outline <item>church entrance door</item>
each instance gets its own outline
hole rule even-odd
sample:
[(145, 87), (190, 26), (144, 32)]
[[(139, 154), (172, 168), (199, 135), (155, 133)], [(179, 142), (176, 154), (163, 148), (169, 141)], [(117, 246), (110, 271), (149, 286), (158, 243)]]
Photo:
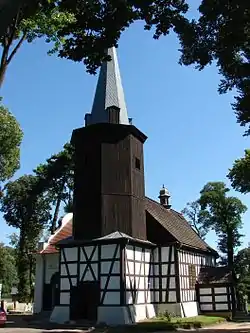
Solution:
[(97, 321), (97, 308), (99, 304), (100, 299), (100, 295), (99, 284), (97, 281), (81, 281), (77, 287), (72, 287), (71, 291), (70, 300), (70, 320), (77, 320), (84, 319), (90, 321)]

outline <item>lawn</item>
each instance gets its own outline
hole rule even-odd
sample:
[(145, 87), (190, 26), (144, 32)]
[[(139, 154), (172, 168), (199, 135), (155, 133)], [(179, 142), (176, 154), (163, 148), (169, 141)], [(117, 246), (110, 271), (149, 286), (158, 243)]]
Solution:
[(135, 332), (152, 332), (161, 331), (174, 330), (178, 328), (190, 329), (195, 328), (199, 328), (217, 324), (225, 321), (225, 318), (212, 316), (195, 316), (197, 317), (183, 318), (178, 317), (172, 318), (170, 322), (166, 317), (155, 318), (143, 321), (133, 325), (129, 325), (117, 327), (112, 327), (108, 328), (107, 333), (125, 333), (134, 331)]
[(250, 304), (248, 304), (248, 311), (250, 311)]

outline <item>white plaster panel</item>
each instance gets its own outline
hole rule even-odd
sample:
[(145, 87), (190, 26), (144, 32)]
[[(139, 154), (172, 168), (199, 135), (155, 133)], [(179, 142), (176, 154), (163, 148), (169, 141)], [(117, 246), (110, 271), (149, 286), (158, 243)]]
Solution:
[(227, 293), (227, 289), (225, 287), (221, 287), (219, 288), (214, 288), (215, 295), (216, 294)]
[[(105, 295), (104, 299), (103, 304), (120, 304), (120, 292), (115, 292), (107, 291), (105, 294)], [(101, 298), (103, 293), (104, 292), (101, 292)]]
[(133, 302), (132, 292), (130, 291), (126, 291), (126, 304), (132, 304)]
[(66, 292), (64, 292), (62, 293), (61, 291), (60, 296), (60, 303), (61, 305), (66, 304), (66, 305), (70, 304), (70, 293)]
[[(88, 267), (86, 271), (85, 270), (87, 265), (85, 263), (81, 263), (80, 266), (80, 279), (82, 279), (83, 278), (83, 281), (92, 281), (97, 279), (98, 273), (98, 265), (97, 263), (91, 264), (92, 271), (88, 265)], [(83, 274), (85, 274), (84, 279), (83, 276)]]
[(134, 286), (134, 281), (135, 283), (134, 278), (134, 276), (126, 276), (126, 285), (129, 290), (131, 287), (131, 285)]
[(132, 274), (130, 275), (134, 274), (134, 262), (130, 261), (127, 261), (126, 264), (126, 274)]
[(171, 277), (170, 280), (170, 288), (175, 288), (176, 286), (175, 281), (175, 277)]
[(153, 251), (153, 259), (155, 263), (158, 263), (159, 261), (158, 248), (155, 248)]
[(166, 290), (162, 290), (162, 299), (164, 303), (166, 299)]
[(223, 304), (225, 303), (216, 303), (215, 305), (215, 309), (218, 310), (228, 310), (228, 304), (227, 303)]
[[(83, 262), (90, 260), (90, 257), (91, 259), (91, 261), (97, 261), (98, 259), (98, 247), (90, 246), (84, 246), (86, 247), (80, 248), (80, 261)], [(93, 256), (91, 257), (91, 256), (93, 252)], [(94, 249), (94, 253), (93, 251)], [(83, 252), (85, 251), (85, 253)], [(85, 255), (86, 252), (86, 256)], [(87, 258), (85, 257), (87, 256)], [(84, 251), (83, 250), (84, 248)]]
[(143, 263), (135, 262), (135, 274), (137, 275), (141, 275), (142, 273), (142, 271)]
[(67, 264), (69, 271), (70, 275), (77, 275), (77, 264), (75, 263), (69, 263), (71, 264)]
[(66, 259), (66, 261), (77, 261), (78, 257), (78, 248), (76, 247), (72, 247), (74, 248), (65, 248), (64, 251)]
[(218, 295), (220, 296), (215, 296), (215, 302), (227, 302), (227, 295)]
[(145, 289), (145, 278), (144, 277), (140, 277), (139, 279), (138, 286), (139, 289)]
[(60, 289), (63, 290), (70, 290), (70, 283), (68, 278), (61, 278), (60, 281)]
[(167, 275), (168, 273), (168, 265), (170, 264), (162, 264), (162, 275)]
[(161, 252), (161, 256), (162, 262), (169, 262), (169, 247), (162, 247)]
[(145, 302), (145, 292), (143, 291), (137, 291), (136, 296), (136, 303), (139, 304), (144, 304)]
[(67, 275), (66, 265), (65, 264), (61, 264), (61, 275), (67, 276), (68, 274)]
[(175, 251), (173, 246), (172, 248), (171, 261), (175, 261), (175, 255), (174, 251)]
[(165, 288), (166, 290), (167, 286), (167, 278), (165, 277), (161, 279), (162, 283), (162, 288), (164, 289)]
[(176, 302), (176, 292), (174, 291), (169, 291), (169, 302)]
[(134, 260), (134, 251), (132, 246), (127, 246), (126, 249), (126, 258), (129, 260)]
[(155, 298), (155, 302), (159, 302), (159, 293), (157, 290), (154, 294)]
[(212, 296), (200, 296), (200, 300), (201, 304), (203, 302), (212, 302)]
[(170, 275), (175, 275), (175, 265), (173, 264), (171, 264), (170, 273)]
[(200, 288), (199, 291), (200, 295), (205, 294), (210, 294), (208, 295), (212, 294), (212, 292), (211, 288)]
[[(111, 276), (109, 280), (109, 282), (107, 288), (108, 289), (119, 289), (120, 291), (120, 277), (118, 276)], [(101, 288), (105, 288), (106, 283), (107, 279), (107, 277), (101, 277)]]
[(49, 254), (45, 256), (45, 283), (50, 283), (51, 278), (53, 274), (59, 271), (59, 257), (58, 253), (54, 253), (56, 254)]
[(213, 308), (212, 304), (200, 304), (200, 307), (202, 311), (206, 311), (213, 310)]
[(154, 273), (155, 275), (159, 275), (159, 265), (157, 264), (155, 265), (154, 266)]
[(149, 276), (153, 276), (154, 274), (154, 266), (151, 262), (150, 264), (149, 271)]
[[(101, 258), (104, 259), (113, 259), (114, 255), (117, 245), (115, 244), (110, 244), (108, 245), (102, 245), (101, 248)], [(116, 254), (116, 258), (119, 258), (120, 254), (119, 247), (118, 250)]]
[(156, 290), (157, 289), (159, 288), (159, 279), (157, 276), (154, 280)]
[(143, 259), (143, 253), (141, 248), (137, 247), (135, 247), (135, 260), (142, 261)]
[(147, 263), (145, 265), (145, 275), (149, 275), (150, 265), (151, 264)]
[[(101, 262), (101, 273), (106, 274), (108, 274), (110, 270), (111, 263), (113, 262), (109, 261), (106, 261), (108, 262)], [(120, 263), (119, 261), (115, 261), (112, 268), (112, 273), (115, 274), (120, 272)]]
[(145, 256), (145, 262), (148, 262), (148, 264), (151, 260), (151, 251), (146, 249), (144, 254)]

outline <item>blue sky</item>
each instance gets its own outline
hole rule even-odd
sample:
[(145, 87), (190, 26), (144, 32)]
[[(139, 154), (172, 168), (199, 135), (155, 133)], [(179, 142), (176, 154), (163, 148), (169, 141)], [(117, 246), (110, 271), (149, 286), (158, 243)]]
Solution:
[[(178, 41), (173, 34), (156, 41), (151, 38), (151, 33), (143, 31), (141, 24), (136, 24), (127, 30), (121, 39), (118, 51), (119, 61), (129, 116), (133, 118), (133, 123), (148, 136), (145, 146), (146, 195), (156, 199), (162, 183), (171, 191), (173, 209), (182, 210), (186, 203), (198, 198), (199, 192), (207, 181), (224, 181), (229, 185), (226, 175), (234, 160), (244, 155), (244, 149), (249, 148), (249, 139), (242, 136), (244, 130), (238, 125), (230, 105), (233, 99), (231, 94), (219, 96), (217, 92), (219, 78), (216, 67), (210, 67), (201, 72), (178, 65)], [(80, 63), (76, 63), (47, 55), (48, 46), (41, 40), (30, 45), (25, 44), (10, 66), (1, 94), (4, 98), (4, 104), (8, 106), (20, 123), (24, 133), (21, 157), (21, 169), (16, 173), (15, 177), (30, 173), (38, 164), (44, 162), (52, 153), (57, 153), (70, 138), (73, 129), (83, 125), (85, 113), (90, 111), (93, 99), (97, 77), (86, 74), (84, 66)], [(0, 215), (0, 241), (8, 242), (7, 236), (14, 230), (7, 226)], [(248, 211), (244, 216), (244, 246), (250, 241), (250, 229), (247, 225), (250, 215)], [(216, 239), (212, 233), (206, 238), (212, 246), (216, 246)], [(240, 198), (247, 206), (247, 196), (232, 192)]]

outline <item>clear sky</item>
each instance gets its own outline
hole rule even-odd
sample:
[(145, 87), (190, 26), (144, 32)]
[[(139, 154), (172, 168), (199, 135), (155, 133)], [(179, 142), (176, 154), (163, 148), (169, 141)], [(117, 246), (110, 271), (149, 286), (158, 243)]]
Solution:
[[(230, 104), (233, 100), (232, 95), (219, 96), (217, 92), (219, 78), (216, 67), (208, 68), (201, 72), (178, 65), (178, 42), (174, 34), (156, 41), (151, 38), (151, 33), (143, 31), (141, 24), (136, 24), (127, 30), (121, 39), (118, 51), (119, 61), (129, 116), (133, 118), (133, 123), (148, 136), (145, 147), (146, 195), (156, 199), (163, 182), (171, 193), (173, 209), (182, 210), (186, 203), (197, 199), (201, 188), (209, 181), (225, 181), (229, 185), (226, 175), (234, 160), (244, 155), (244, 149), (249, 147), (249, 139), (242, 136), (244, 130), (238, 125)], [(24, 133), (21, 156), (21, 169), (16, 173), (15, 177), (30, 173), (38, 164), (44, 162), (52, 153), (57, 153), (70, 138), (73, 129), (83, 125), (85, 113), (90, 111), (93, 99), (97, 77), (86, 74), (83, 64), (61, 59), (45, 54), (49, 47), (40, 40), (31, 45), (25, 44), (7, 71), (7, 77), (1, 94), (4, 98), (4, 104), (8, 106), (20, 123)], [(0, 216), (0, 241), (8, 242), (8, 236), (13, 230), (6, 226), (5, 221)], [(250, 241), (249, 221), (250, 211), (244, 215), (244, 246)], [(211, 246), (216, 246), (216, 238), (211, 234), (207, 239)], [(247, 206), (249, 197), (234, 192)]]

